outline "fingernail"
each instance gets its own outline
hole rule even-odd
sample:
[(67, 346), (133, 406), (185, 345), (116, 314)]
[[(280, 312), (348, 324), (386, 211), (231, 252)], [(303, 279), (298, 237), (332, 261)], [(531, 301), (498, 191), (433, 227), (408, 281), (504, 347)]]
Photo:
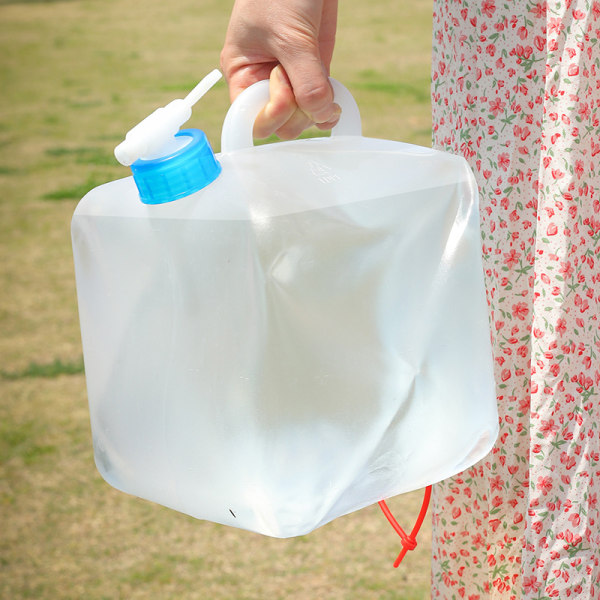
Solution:
[(275, 74), (276, 76), (280, 83), (281, 83), (285, 85), (289, 85), (289, 82), (286, 74), (284, 70), (282, 65), (278, 65), (274, 68)]
[(336, 122), (340, 118), (342, 111), (341, 107), (337, 104), (333, 104), (333, 112), (329, 115), (327, 119), (323, 120), (324, 119), (317, 120), (314, 116), (310, 116), (312, 121), (317, 124), (328, 124), (332, 122)]

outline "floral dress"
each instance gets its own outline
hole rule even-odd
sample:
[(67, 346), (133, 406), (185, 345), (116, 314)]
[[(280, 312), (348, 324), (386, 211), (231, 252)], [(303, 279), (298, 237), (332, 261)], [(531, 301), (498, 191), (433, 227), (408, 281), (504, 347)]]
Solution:
[(472, 167), (480, 188), (481, 236), (494, 355), (501, 431), (493, 451), (474, 467), (435, 486), (433, 501), (433, 551), (432, 598), (482, 599), (600, 598), (600, 25), (600, 0), (434, 0), (433, 68), (432, 85), (435, 146), (465, 156)]

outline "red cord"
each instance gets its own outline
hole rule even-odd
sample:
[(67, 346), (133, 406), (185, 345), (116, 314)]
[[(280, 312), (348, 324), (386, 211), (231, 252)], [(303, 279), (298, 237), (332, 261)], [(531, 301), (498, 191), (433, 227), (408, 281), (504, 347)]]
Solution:
[(394, 568), (398, 567), (406, 554), (410, 550), (414, 550), (417, 545), (416, 537), (421, 527), (428, 509), (432, 490), (432, 486), (426, 486), (423, 502), (418, 517), (410, 535), (407, 534), (395, 519), (385, 501), (386, 500), (379, 501), (379, 505), (388, 520), (401, 539), (402, 545), (402, 549), (394, 563)]

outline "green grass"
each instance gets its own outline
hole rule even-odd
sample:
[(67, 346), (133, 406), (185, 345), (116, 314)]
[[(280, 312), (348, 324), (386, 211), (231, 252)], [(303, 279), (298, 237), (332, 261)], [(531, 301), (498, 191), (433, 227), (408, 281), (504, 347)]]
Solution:
[(0, 426), (0, 461), (4, 463), (15, 457), (20, 457), (26, 465), (31, 465), (37, 459), (56, 452), (56, 446), (47, 444), (41, 444), (36, 441), (39, 433), (40, 424), (32, 420), (21, 423), (17, 423), (9, 421), (4, 421)]
[(89, 176), (84, 182), (73, 184), (75, 185), (56, 189), (50, 192), (43, 194), (42, 198), (45, 200), (79, 200), (90, 190), (107, 181), (107, 177), (101, 177), (97, 175)]
[[(113, 159), (113, 149), (128, 129), (159, 106), (184, 95), (218, 63), (230, 5), (219, 0), (180, 0), (176, 6), (157, 0), (147, 0), (143, 6), (124, 0), (82, 0), (32, 1), (0, 0), (0, 332), (0, 512), (3, 518), (0, 539), (0, 598), (45, 600), (98, 599), (324, 600), (415, 600), (429, 597), (429, 527), (426, 522), (418, 547), (396, 571), (391, 566), (401, 544), (376, 506), (345, 516), (308, 535), (290, 540), (278, 540), (197, 520), (119, 492), (107, 485), (95, 470), (82, 360), (69, 227), (75, 204), (91, 187), (129, 174)], [(331, 74), (350, 88), (360, 107), (365, 135), (430, 145), (429, 72), (431, 4), (423, 0), (410, 3), (383, 0), (373, 3), (348, 0), (340, 4), (338, 41)], [(204, 129), (217, 152), (229, 95), (222, 81), (196, 107), (188, 126)], [(409, 528), (422, 498), (418, 492), (393, 499), (390, 506)], [(324, 135), (315, 129), (305, 135)]]
[(7, 167), (0, 165), (0, 176), (4, 175), (7, 176), (17, 175), (22, 173), (22, 170), (14, 167)]
[(52, 148), (48, 148), (45, 152), (47, 156), (59, 159), (63, 159), (85, 165), (115, 166), (115, 159), (113, 153), (108, 154), (104, 148), (96, 147), (86, 147), (72, 148), (59, 146)]
[(56, 359), (50, 363), (40, 364), (32, 361), (28, 366), (22, 369), (14, 371), (8, 371), (0, 370), (0, 377), (7, 380), (14, 380), (28, 378), (51, 378), (66, 375), (82, 374), (84, 371), (83, 359), (65, 362), (59, 359)]

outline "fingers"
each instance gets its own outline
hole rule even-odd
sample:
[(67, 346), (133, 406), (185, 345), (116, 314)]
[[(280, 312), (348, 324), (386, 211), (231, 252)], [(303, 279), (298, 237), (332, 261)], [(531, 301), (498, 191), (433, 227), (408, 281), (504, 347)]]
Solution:
[(227, 82), (229, 90), (230, 101), (233, 102), (241, 92), (251, 85), (259, 81), (268, 79), (272, 70), (277, 63), (273, 62), (256, 65), (247, 66), (234, 70), (222, 60), (221, 63), (221, 68)]
[[(290, 82), (282, 66), (278, 65), (271, 73), (269, 86), (270, 100), (257, 117), (254, 127), (254, 138), (265, 138), (274, 133), (281, 139), (288, 140), (296, 138), (306, 129), (315, 123), (315, 119), (310, 117), (299, 108)], [(338, 122), (341, 111), (339, 105), (335, 104), (333, 117), (326, 121), (316, 125), (321, 129), (331, 129)]]
[(297, 105), (313, 123), (325, 123), (333, 119), (336, 114), (336, 107), (333, 101), (333, 90), (329, 81), (327, 73), (317, 54), (309, 53), (292, 52), (282, 56), (281, 62), (289, 79)]
[(274, 133), (285, 140), (296, 137), (314, 122), (322, 129), (331, 128), (339, 120), (340, 108), (333, 102), (333, 92), (328, 78), (330, 62), (334, 44), (337, 13), (337, 0), (235, 0), (223, 50), (221, 56), (221, 64), (229, 85), (230, 96), (233, 101), (242, 90), (257, 81), (270, 78), (270, 100), (256, 120), (254, 132), (257, 137), (266, 137)]
[(289, 77), (298, 106), (315, 124), (334, 122), (339, 115), (339, 108), (333, 103), (333, 90), (329, 81), (329, 70), (335, 42), (335, 34), (337, 22), (337, 0), (322, 0), (318, 20), (315, 14), (311, 23), (306, 22), (303, 27), (297, 27), (296, 35), (285, 40), (278, 57)]
[(254, 125), (254, 137), (263, 138), (275, 133), (282, 139), (292, 139), (298, 136), (301, 132), (312, 124), (311, 120), (299, 109), (289, 80), (281, 65), (277, 65), (272, 71), (270, 76), (269, 91), (270, 96), (269, 101), (257, 118)]

